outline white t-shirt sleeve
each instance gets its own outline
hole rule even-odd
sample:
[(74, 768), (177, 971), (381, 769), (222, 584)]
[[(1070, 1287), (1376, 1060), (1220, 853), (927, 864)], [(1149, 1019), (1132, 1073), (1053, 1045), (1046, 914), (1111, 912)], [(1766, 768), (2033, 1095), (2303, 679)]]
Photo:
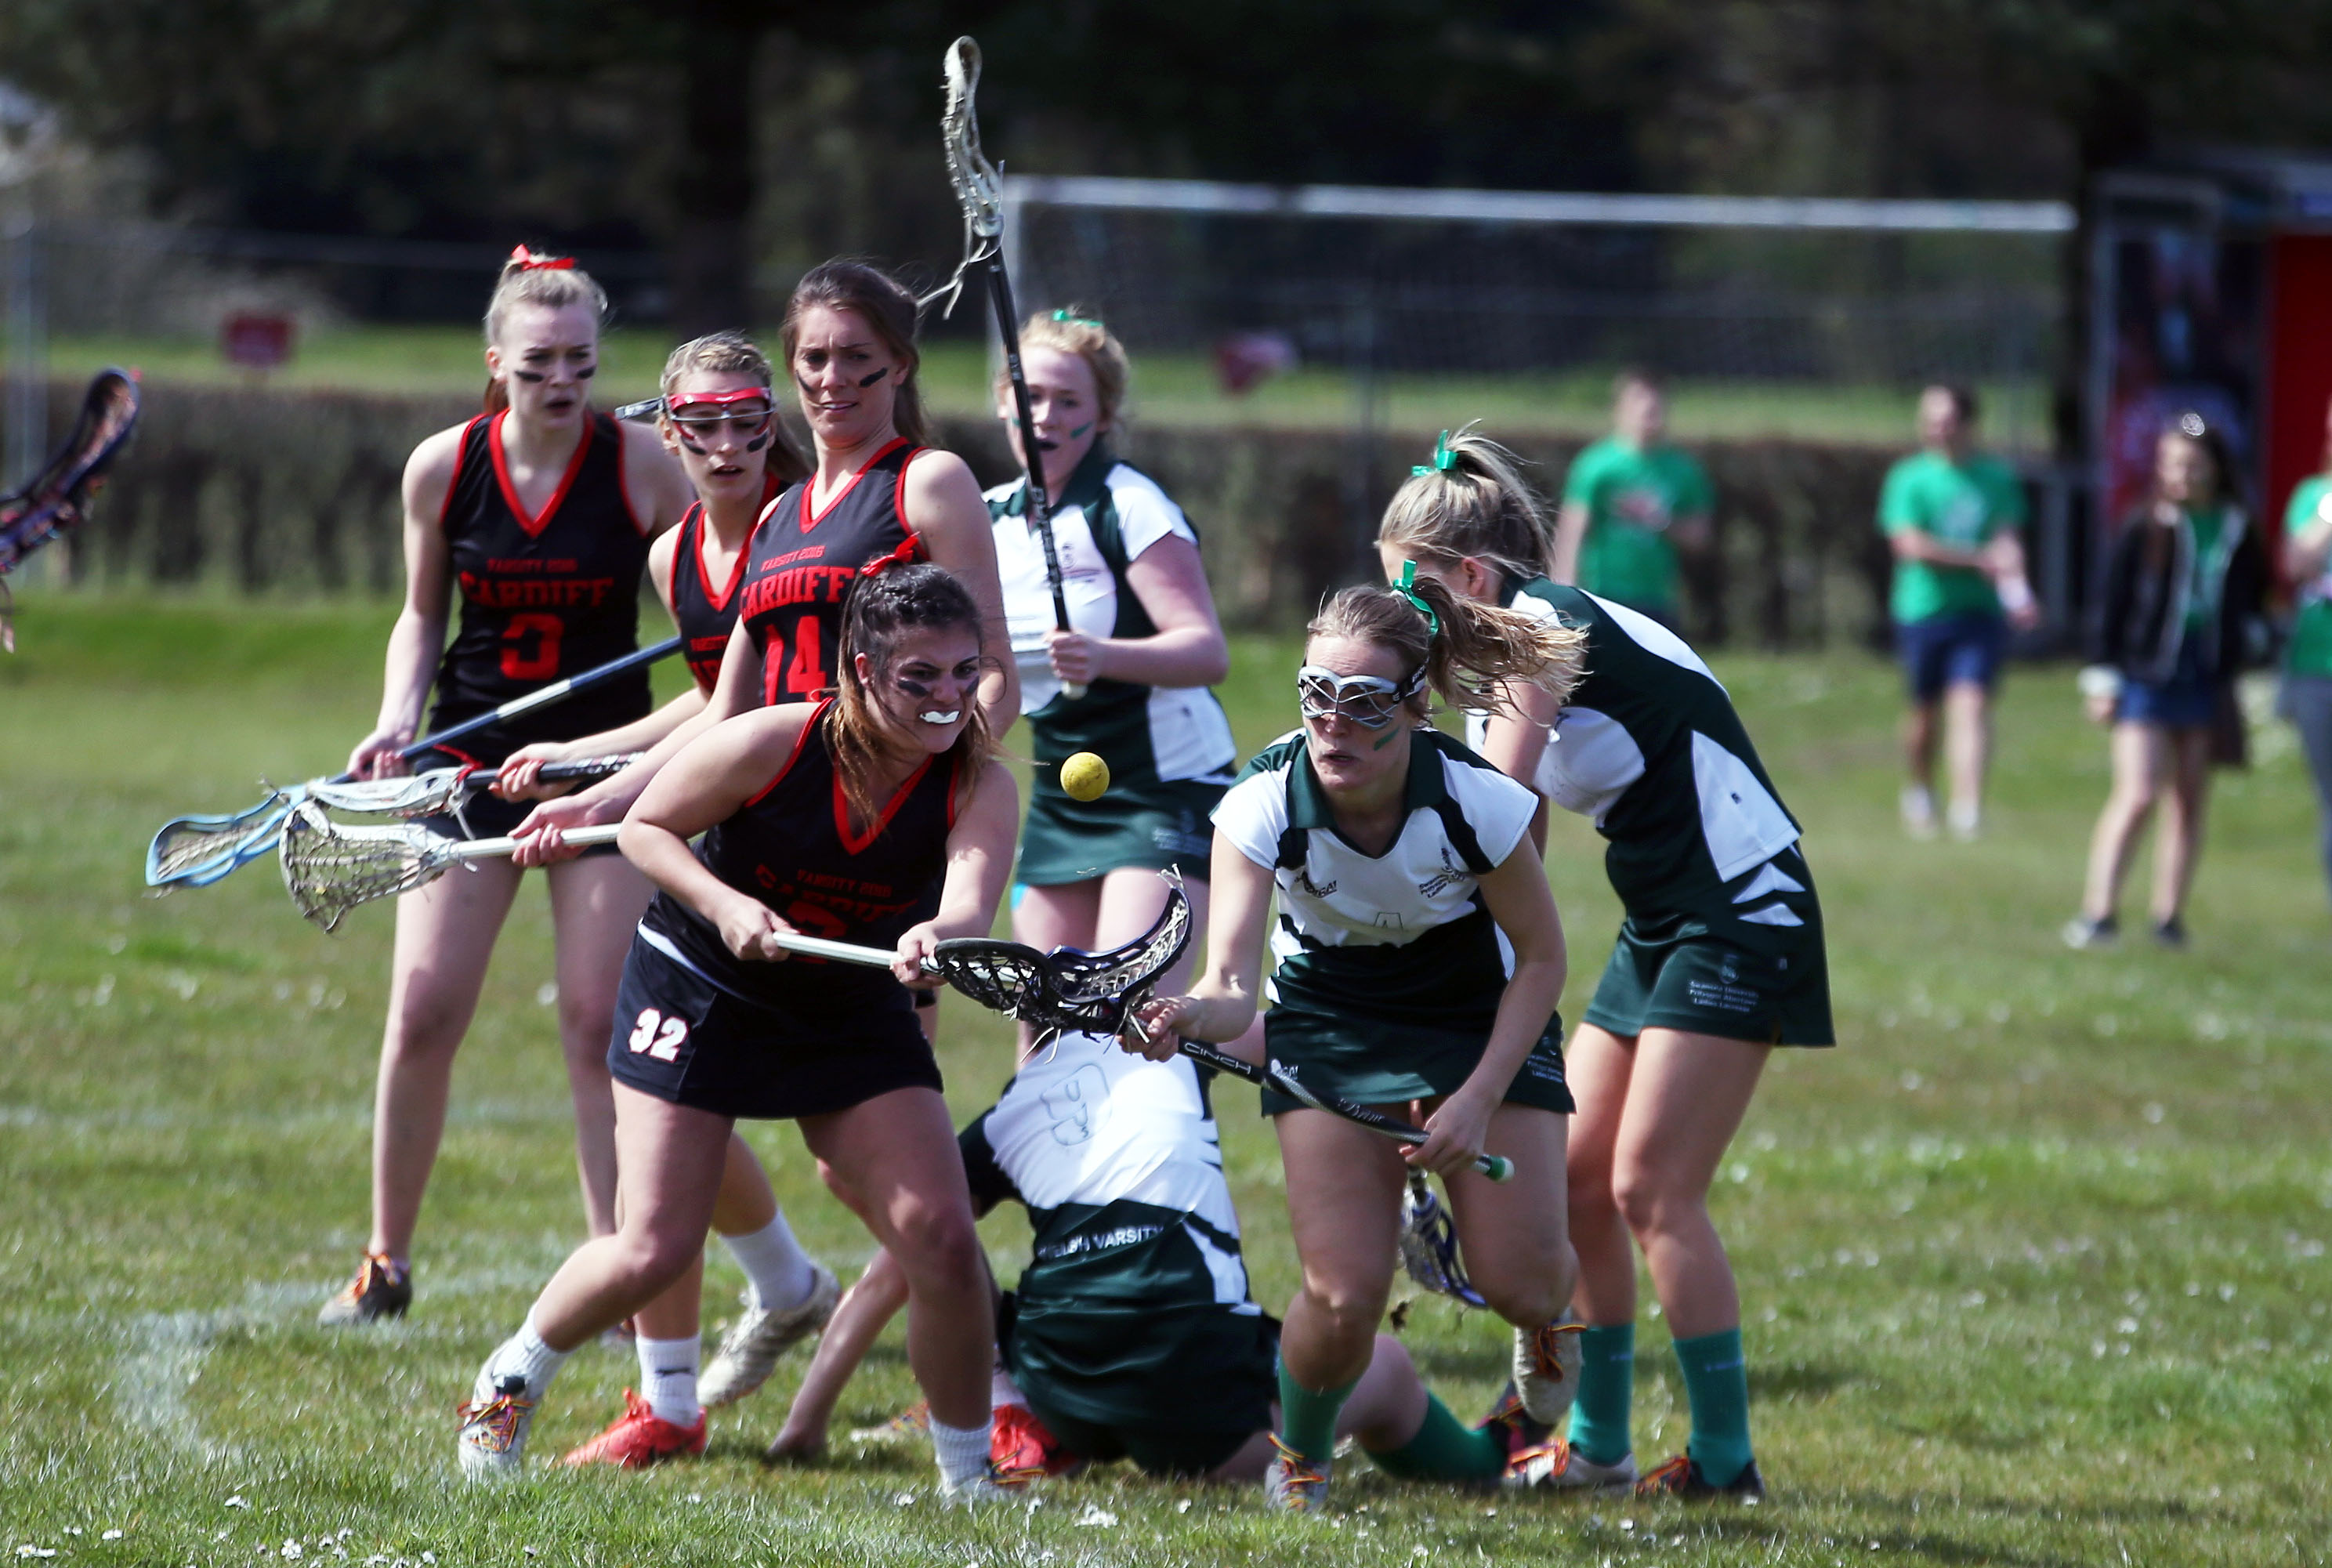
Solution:
[(1442, 760), (1446, 787), (1474, 832), (1480, 847), (1493, 866), (1504, 864), (1526, 832), (1538, 806), (1537, 794), (1497, 771), (1446, 757)]
[(1230, 789), (1213, 809), (1211, 819), (1218, 833), (1228, 840), (1250, 861), (1268, 870), (1276, 865), (1280, 837), (1287, 824), (1286, 791), (1287, 776), (1285, 770), (1254, 774)]
[(1169, 536), (1180, 537), (1196, 544), (1198, 536), (1180, 508), (1152, 479), (1121, 464), (1108, 477), (1127, 560), (1136, 560), (1152, 546)]

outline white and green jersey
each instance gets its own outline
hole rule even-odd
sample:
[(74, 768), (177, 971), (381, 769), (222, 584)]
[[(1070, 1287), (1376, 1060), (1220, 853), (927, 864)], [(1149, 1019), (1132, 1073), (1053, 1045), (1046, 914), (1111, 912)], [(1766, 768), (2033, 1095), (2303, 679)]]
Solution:
[[(1586, 675), (1564, 706), (1532, 783), (1540, 793), (1567, 810), (1590, 817), (1609, 842), (1606, 859), (1609, 879), (1631, 917), (1682, 913), (1725, 925), (1734, 940), (1748, 940), (1746, 928), (1790, 928), (1807, 923), (1788, 895), (1811, 894), (1797, 879), (1769, 863), (1800, 839), (1801, 828), (1781, 803), (1725, 689), (1684, 640), (1649, 617), (1575, 588), (1538, 578), (1508, 588), (1505, 605), (1586, 631)], [(1468, 716), (1468, 735), (1478, 746), (1487, 727), (1485, 714)]]
[[(1047, 662), (1045, 641), (1056, 626), (1041, 537), (1027, 517), (1024, 480), (987, 492), (1013, 655), (1018, 668), (1023, 714), (1030, 721), (1037, 789), (1056, 789), (1055, 765), (1077, 751), (1091, 751), (1107, 760), (1114, 789), (1162, 781), (1228, 782), (1238, 758), (1227, 715), (1208, 688), (1163, 688), (1111, 680), (1095, 681), (1081, 699), (1068, 700)], [(1179, 506), (1147, 475), (1113, 457), (1097, 442), (1054, 502), (1052, 525), (1071, 626), (1096, 637), (1142, 638), (1157, 630), (1126, 580), (1130, 564), (1168, 536), (1197, 542), (1197, 533)]]
[(1222, 1171), (1219, 1132), (1196, 1068), (1185, 1056), (1153, 1063), (1094, 1035), (1068, 1032), (1027, 1061), (997, 1102), (959, 1135), (976, 1205), (983, 1210), (1008, 1199), (1027, 1207), (1034, 1233), (1032, 1259), (1016, 1288), (1023, 1299), (1219, 1307), (1247, 1316), (1260, 1311), (1248, 1298), (1237, 1217)]
[(1366, 856), (1340, 835), (1301, 730), (1284, 737), (1253, 759), (1214, 812), (1215, 828), (1253, 863), (1272, 869), (1279, 900), (1268, 994), (1275, 1005), (1455, 1030), (1489, 1028), (1512, 967), (1512, 951), (1480, 896), (1478, 878), (1505, 861), (1521, 841), (1537, 808), (1534, 797), (1458, 741), (1428, 728), (1412, 731), (1402, 830), (1383, 856)]

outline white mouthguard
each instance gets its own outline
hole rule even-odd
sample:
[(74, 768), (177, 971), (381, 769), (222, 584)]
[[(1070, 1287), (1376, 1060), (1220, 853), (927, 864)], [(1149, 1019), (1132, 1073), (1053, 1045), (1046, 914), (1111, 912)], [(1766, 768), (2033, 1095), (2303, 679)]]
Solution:
[(950, 711), (926, 711), (918, 715), (921, 721), (936, 725), (952, 724), (961, 718), (962, 710)]

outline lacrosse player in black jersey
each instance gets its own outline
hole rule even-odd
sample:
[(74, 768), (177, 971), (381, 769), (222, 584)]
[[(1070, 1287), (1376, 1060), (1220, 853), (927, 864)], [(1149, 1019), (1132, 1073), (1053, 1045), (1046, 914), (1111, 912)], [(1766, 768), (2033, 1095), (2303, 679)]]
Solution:
[[(422, 442), (403, 475), (406, 600), (390, 636), (378, 723), (351, 754), (349, 771), (362, 779), (400, 773), (435, 685), (434, 731), (634, 650), (640, 577), (652, 538), (674, 524), (691, 502), (687, 480), (652, 431), (593, 412), (588, 399), (607, 296), (572, 261), (518, 250), (505, 265), (485, 316), (488, 411)], [(403, 1314), (413, 1296), (408, 1254), (444, 1123), (452, 1067), (481, 992), (490, 955), (521, 879), (516, 865), (495, 861), (399, 898), (389, 1006), (374, 1113), (371, 1231), (355, 1279), (322, 1309), (325, 1323), (361, 1324)], [(589, 1229), (599, 1235), (614, 1229), (613, 1111), (602, 1055), (621, 950), (652, 889), (620, 857), (602, 853), (555, 869), (548, 878), (558, 952), (559, 1023), (577, 1115), (578, 1160)], [(652, 701), (645, 670), (468, 738), (461, 753), (423, 758), (416, 767), (498, 763), (521, 745), (602, 731), (645, 715)], [(525, 815), (525, 808), (486, 798), (430, 824), (450, 837), (501, 835)], [(448, 645), (449, 608), (458, 594), (460, 620)]]
[[(673, 349), (663, 372), (659, 426), (667, 449), (679, 458), (699, 499), (676, 528), (650, 545), (647, 573), (683, 638), (693, 685), (653, 713), (619, 729), (562, 742), (540, 742), (513, 752), (501, 769), (497, 790), (514, 798), (532, 793), (547, 763), (644, 751), (703, 709), (733, 628), (750, 537), (767, 502), (808, 471), (780, 425), (771, 365), (760, 349), (741, 334), (722, 331)], [(700, 1380), (701, 1334), (693, 1288), (674, 1304), (654, 1303), (632, 1319), (640, 1372), (640, 1394), (592, 1449), (605, 1462), (638, 1466), (675, 1452), (674, 1434), (698, 1429), (703, 1410), (741, 1398), (767, 1378), (786, 1349), (821, 1328), (839, 1295), (834, 1274), (805, 1255), (779, 1208), (764, 1170), (741, 1135), (733, 1134), (713, 1227), (750, 1280), (742, 1309)]]
[[(764, 709), (712, 728), (655, 779), (626, 818), (623, 848), (662, 888), (628, 953), (607, 1060), (616, 1088), (622, 1229), (579, 1248), (543, 1291), (521, 1330), (484, 1363), (463, 1415), (457, 1451), (466, 1473), (515, 1471), (537, 1404), (561, 1362), (588, 1337), (695, 1278), (737, 1117), (794, 1119), (835, 1189), (906, 1270), (910, 1293), (909, 1358), (927, 1397), (944, 1494), (961, 1500), (989, 1494), (988, 1376), (994, 1330), (988, 1280), (934, 1059), (905, 988), (924, 983), (921, 961), (944, 937), (988, 933), (1008, 873), (1018, 805), (1009, 773), (996, 760), (976, 697), (985, 673), (980, 604), (944, 569), (878, 559), (850, 595), (839, 651), (840, 690), (834, 699)], [(790, 932), (896, 950), (893, 974), (786, 955), (772, 938)], [(935, 918), (918, 917), (932, 884), (942, 884)], [(677, 1434), (675, 1447), (702, 1448), (702, 1426)]]

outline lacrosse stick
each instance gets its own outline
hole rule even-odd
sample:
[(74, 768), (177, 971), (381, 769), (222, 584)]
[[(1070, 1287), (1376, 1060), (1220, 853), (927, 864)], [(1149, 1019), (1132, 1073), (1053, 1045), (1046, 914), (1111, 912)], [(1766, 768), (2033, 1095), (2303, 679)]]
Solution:
[[(999, 174), (980, 148), (974, 97), (981, 70), (981, 57), (975, 41), (965, 35), (951, 45), (943, 60), (947, 97), (942, 118), (943, 144), (950, 177), (965, 220), (964, 255), (949, 284), (923, 301), (946, 297), (942, 316), (952, 313), (967, 272), (977, 267), (985, 272), (1013, 396), (1026, 474), (1027, 514), (1037, 529), (1058, 631), (1071, 629), (1029, 391), (1021, 359), (1016, 308), (1002, 253), (1003, 212)], [(1064, 682), (1061, 693), (1072, 702), (1084, 697), (1086, 688), (1081, 684)]]
[(1421, 1287), (1474, 1307), (1486, 1307), (1486, 1301), (1471, 1284), (1462, 1263), (1452, 1220), (1424, 1171), (1412, 1169), (1409, 1173), (1402, 1202), (1402, 1220), (1399, 1241), (1403, 1270)]
[[(285, 786), (245, 810), (231, 815), (183, 817), (165, 824), (150, 843), (146, 867), (146, 883), (152, 887), (207, 886), (274, 848), (293, 808), (321, 788), (356, 784), (355, 775), (344, 772), (330, 779)], [(681, 649), (682, 639), (675, 636), (523, 695), (492, 711), (420, 740), (397, 753), (408, 762), (495, 723), (544, 707), (661, 659)]]
[[(1042, 1029), (1113, 1032), (1189, 944), (1190, 907), (1177, 881), (1160, 920), (1143, 938), (1098, 955), (1063, 950), (1049, 954), (999, 938), (956, 938), (939, 942), (923, 971), (945, 981), (980, 1005)], [(297, 805), (281, 837), (284, 883), (303, 916), (330, 932), (356, 906), (421, 887), (458, 864), (511, 854), (516, 843), (509, 837), (451, 840), (413, 825), (353, 827), (333, 822), (313, 800)], [(858, 965), (889, 969), (896, 955), (884, 950), (788, 932), (769, 939), (788, 951)], [(620, 824), (569, 830), (564, 841), (579, 847), (615, 841)]]
[[(458, 817), (468, 802), (492, 787), (498, 770), (478, 766), (435, 769), (417, 775), (341, 783), (325, 779), (304, 786), (304, 798), (334, 811), (410, 819), (452, 812)], [(543, 765), (536, 775), (543, 783), (594, 780), (612, 775), (638, 760), (639, 752)]]
[(15, 493), (0, 498), (0, 647), (14, 653), (13, 601), (4, 578), (28, 555), (86, 521), (90, 497), (133, 431), (141, 404), (135, 374), (110, 368), (92, 379), (72, 432), (37, 474)]
[[(1341, 1117), (1403, 1144), (1422, 1144), (1430, 1135), (1415, 1125), (1332, 1094), (1315, 1092), (1298, 1081), (1290, 1064), (1268, 1064), (1259, 1066), (1231, 1056), (1207, 1043), (1183, 1037), (1177, 1040), (1178, 1050), (1195, 1061), (1257, 1086), (1282, 1094), (1311, 1108)], [(1486, 1154), (1476, 1157), (1471, 1167), (1496, 1183), (1512, 1180), (1514, 1164), (1504, 1157)]]

